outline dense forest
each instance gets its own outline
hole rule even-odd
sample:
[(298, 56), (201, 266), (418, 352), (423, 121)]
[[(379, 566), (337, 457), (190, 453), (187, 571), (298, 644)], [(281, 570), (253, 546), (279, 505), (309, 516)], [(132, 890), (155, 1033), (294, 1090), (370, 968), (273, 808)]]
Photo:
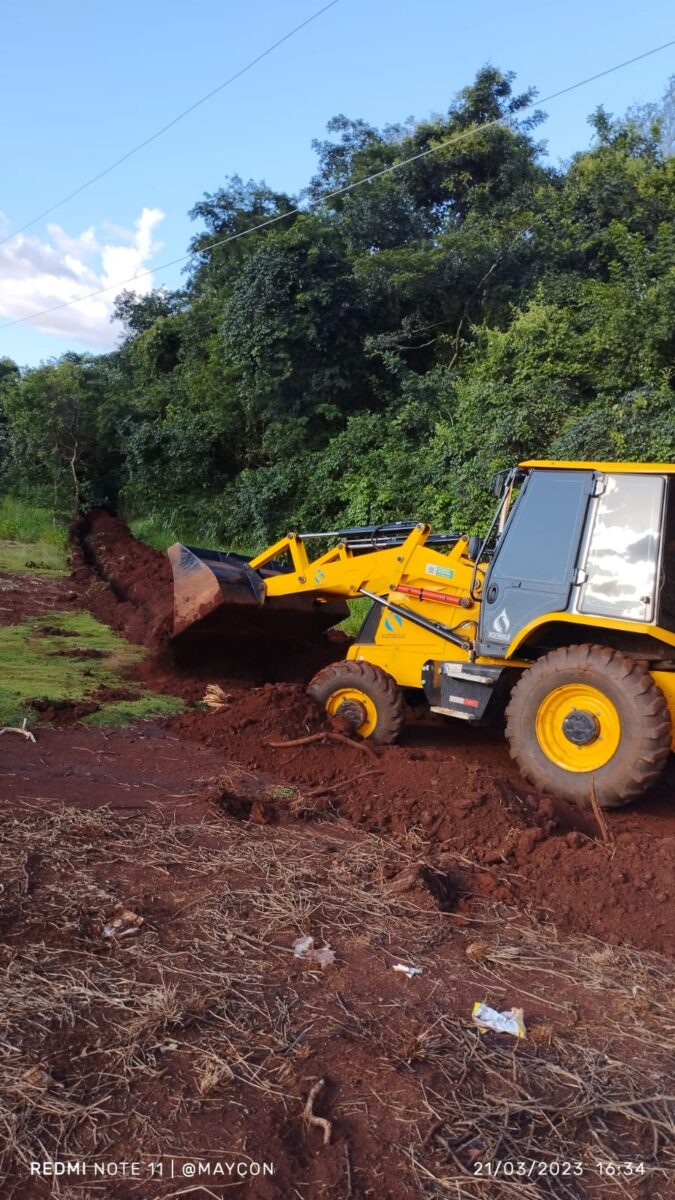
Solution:
[[(546, 159), (542, 113), (532, 110), (533, 92), (516, 93), (513, 76), (487, 66), (443, 116), (377, 130), (363, 121), (337, 116), (316, 146), (317, 171), (300, 198), (234, 176), (195, 205), (191, 215), (198, 224), (184, 287), (139, 297), (125, 291), (115, 304), (127, 334), (114, 352), (95, 356), (70, 353), (37, 368), (21, 370), (10, 359), (0, 359), (0, 460), (3, 489), (48, 503), (61, 512), (101, 501), (199, 541), (256, 548), (287, 531), (411, 517), (472, 531), (492, 503), (485, 486), (492, 472), (525, 457), (670, 460), (675, 451), (675, 166), (669, 101), (615, 120), (601, 110), (594, 114), (592, 146), (558, 169)], [(438, 151), (330, 199), (329, 194), (437, 145)], [(226, 240), (276, 216), (282, 219), (233, 240)]]

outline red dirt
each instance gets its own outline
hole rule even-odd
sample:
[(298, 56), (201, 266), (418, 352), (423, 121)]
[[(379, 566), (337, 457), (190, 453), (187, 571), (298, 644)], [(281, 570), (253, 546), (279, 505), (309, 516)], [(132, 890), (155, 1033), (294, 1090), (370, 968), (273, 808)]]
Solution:
[(145, 645), (157, 645), (169, 636), (172, 613), (172, 573), (167, 557), (138, 542), (124, 523), (104, 509), (96, 509), (74, 522), (71, 531), (73, 547), (72, 559), (73, 576), (86, 591), (87, 606), (98, 618), (123, 633), (129, 640)]
[[(470, 734), (448, 725), (411, 719), (401, 745), (379, 749), (377, 765), (367, 760), (357, 749), (331, 743), (273, 750), (268, 742), (298, 737), (324, 726), (299, 685), (276, 685), (239, 693), (225, 712), (188, 712), (172, 722), (174, 730), (211, 748), (218, 747), (251, 770), (266, 770), (302, 790), (342, 784), (326, 798), (330, 810), (371, 831), (405, 837), (412, 829), (428, 848), (433, 862), (449, 850), (458, 850), (475, 864), (469, 895), (540, 905), (561, 928), (590, 933), (615, 944), (623, 940), (675, 954), (675, 894), (672, 871), (675, 830), (672, 784), (666, 782), (640, 804), (606, 816), (615, 841), (609, 848), (600, 842), (592, 814), (532, 793), (513, 768), (497, 731), (474, 729)], [(380, 773), (355, 778), (375, 765)]]
[[(55, 1080), (44, 1101), (8, 1094), (19, 1129), (36, 1130), (61, 1157), (117, 1160), (174, 1154), (202, 1159), (224, 1148), (275, 1162), (275, 1180), (245, 1182), (238, 1193), (253, 1200), (282, 1196), (399, 1200), (452, 1194), (506, 1200), (521, 1186), (470, 1180), (474, 1160), (515, 1146), (526, 1161), (534, 1144), (556, 1159), (583, 1154), (646, 1159), (656, 1171), (671, 1140), (661, 1093), (670, 1094), (671, 965), (632, 948), (675, 953), (672, 776), (639, 804), (606, 815), (613, 843), (601, 843), (592, 815), (532, 793), (512, 766), (499, 729), (470, 729), (411, 711), (401, 745), (373, 749), (329, 739), (279, 748), (269, 745), (331, 731), (303, 690), (314, 671), (344, 652), (345, 638), (328, 636), (273, 656), (190, 641), (169, 645), (171, 571), (163, 556), (137, 543), (120, 520), (98, 510), (77, 526), (73, 580), (53, 581), (47, 596), (27, 577), (7, 590), (14, 618), (79, 604), (152, 651), (130, 679), (196, 701), (213, 682), (229, 696), (221, 711), (192, 710), (160, 726), (142, 723), (130, 729), (57, 728), (38, 732), (35, 746), (12, 734), (0, 737), (1, 968), (13, 1001), (20, 980), (33, 979), (36, 996), (59, 979), (75, 1017), (50, 1009), (25, 1027), (8, 1013), (13, 1051)], [(69, 1179), (60, 1193), (69, 1200), (151, 1200), (183, 1194), (226, 1200), (232, 1189), (220, 1183), (151, 1182), (115, 1180), (97, 1186)], [(520, 1045), (474, 1034), (468, 1016), (474, 999), (526, 1008), (528, 1039)], [(582, 1181), (539, 1180), (536, 1195), (614, 1200), (626, 1190), (590, 1172)], [(338, 950), (335, 968), (314, 971), (289, 953), (296, 937), (307, 932)], [(302, 1121), (308, 1089), (321, 1076), (327, 1081), (315, 1109), (335, 1122), (330, 1147)], [(102, 944), (99, 930), (122, 906), (144, 916), (138, 937)], [(12, 1167), (4, 1186), (8, 1200), (41, 1200), (58, 1192)], [(218, 1044), (225, 1080), (204, 1094), (198, 1084), (202, 1052)], [(168, 986), (167, 1014), (144, 1035), (146, 989)], [(629, 1184), (636, 1198), (667, 1200), (672, 1177), (656, 1175)], [(390, 970), (396, 961), (421, 964), (424, 976), (409, 980)], [(580, 982), (583, 963), (613, 977)], [(62, 1098), (76, 1106), (64, 1120), (61, 1134), (57, 1116)], [(101, 690), (91, 704), (122, 697), (123, 689)], [(74, 713), (54, 706), (53, 722), (71, 723)], [(649, 1099), (632, 1100), (640, 1073)], [(575, 939), (589, 933), (620, 948)], [(104, 1116), (88, 1116), (100, 1099)]]
[(71, 726), (97, 711), (101, 706), (94, 700), (89, 701), (57, 700), (42, 698), (37, 698), (31, 702), (31, 706), (37, 715), (38, 721), (52, 726), (65, 727)]
[(143, 722), (132, 728), (95, 728), (81, 725), (75, 728), (61, 728), (52, 715), (50, 722), (58, 728), (37, 731), (37, 744), (33, 745), (21, 738), (5, 735), (1, 740), (0, 802), (10, 805), (12, 812), (33, 811), (36, 797), (43, 812), (57, 812), (66, 804), (88, 810), (103, 807), (156, 812), (158, 805), (166, 804), (175, 820), (198, 819), (211, 810), (202, 796), (207, 781), (223, 767), (220, 753), (190, 746), (188, 754), (171, 732)]
[(18, 575), (0, 570), (0, 627), (19, 623), (31, 617), (43, 616), (51, 610), (65, 611), (78, 607), (79, 595), (72, 581), (64, 577), (50, 578), (43, 576), (26, 574)]

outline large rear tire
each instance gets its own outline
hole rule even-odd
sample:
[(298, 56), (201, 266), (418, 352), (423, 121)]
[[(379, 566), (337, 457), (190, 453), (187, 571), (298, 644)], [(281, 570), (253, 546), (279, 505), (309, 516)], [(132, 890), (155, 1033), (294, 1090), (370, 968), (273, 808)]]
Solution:
[(329, 715), (343, 718), (354, 732), (360, 736), (381, 743), (392, 743), (397, 739), (404, 722), (404, 707), (402, 694), (394, 678), (377, 666), (368, 662), (344, 661), (329, 665), (317, 674), (308, 687), (308, 693)]
[(671, 724), (666, 698), (643, 666), (621, 653), (599, 645), (584, 644), (561, 648), (545, 655), (524, 673), (513, 689), (507, 711), (506, 734), (511, 754), (526, 779), (541, 790), (583, 806), (590, 804), (592, 789), (602, 808), (620, 807), (639, 796), (658, 780), (667, 762), (671, 744)]

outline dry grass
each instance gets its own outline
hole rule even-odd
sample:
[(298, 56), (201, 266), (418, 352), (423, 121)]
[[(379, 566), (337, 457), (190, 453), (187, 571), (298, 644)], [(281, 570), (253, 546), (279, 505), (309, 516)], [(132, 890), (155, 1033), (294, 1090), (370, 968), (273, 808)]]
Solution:
[(494, 1197), (516, 1193), (523, 1196), (561, 1195), (569, 1197), (611, 1194), (596, 1164), (629, 1160), (644, 1162), (651, 1196), (668, 1196), (675, 1162), (672, 1088), (664, 1071), (646, 1081), (642, 1064), (628, 1062), (609, 1040), (603, 1049), (585, 1044), (585, 1038), (552, 1038), (542, 1053), (540, 1044), (524, 1043), (515, 1048), (474, 1034), (465, 1025), (440, 1019), (435, 1031), (435, 1065), (446, 1086), (425, 1089), (424, 1099), (428, 1120), (424, 1155), (411, 1145), (408, 1152), (429, 1195), (449, 1194), (473, 1198), (485, 1194), (486, 1178), (476, 1176), (476, 1162), (579, 1163), (582, 1176), (546, 1176), (544, 1166), (529, 1184), (526, 1179), (492, 1181)]
[[(487, 909), (482, 922), (494, 932), (492, 938), (480, 940), (480, 956), (476, 964), (478, 974), (503, 985), (558, 990), (561, 998), (556, 1006), (561, 1012), (575, 1013), (572, 1001), (564, 1002), (565, 990), (586, 993), (589, 1012), (601, 1017), (608, 1034), (643, 1047), (648, 1046), (675, 1055), (675, 1000), (673, 964), (666, 958), (627, 946), (612, 946), (590, 937), (561, 936), (554, 926), (527, 920), (516, 910), (502, 908), (500, 926), (495, 930), (494, 914)], [(481, 917), (474, 916), (473, 929), (481, 926)]]
[[(419, 846), (403, 849), (375, 836), (356, 835), (339, 823), (270, 829), (222, 818), (181, 826), (162, 818), (67, 810), (6, 821), (0, 833), (2, 899), (0, 1136), (3, 1168), (18, 1198), (29, 1161), (47, 1156), (121, 1156), (135, 1146), (151, 1155), (189, 1129), (195, 1113), (267, 1112), (300, 1130), (310, 1079), (327, 1076), (341, 1084), (330, 1108), (336, 1139), (352, 1121), (393, 1155), (414, 1194), (500, 1200), (510, 1197), (639, 1195), (596, 1174), (596, 1161), (635, 1158), (646, 1162), (648, 1197), (668, 1198), (675, 1169), (675, 1087), (675, 971), (666, 958), (561, 935), (520, 912), (489, 909), (461, 921), (393, 884), (416, 866)], [(529, 1036), (523, 1043), (479, 1034), (468, 1019), (472, 997), (525, 1005)], [(473, 1176), (476, 1160), (581, 1161), (583, 1177), (487, 1180)], [(339, 956), (335, 967), (322, 972), (293, 960), (292, 943), (300, 932), (331, 943)], [(119, 904), (143, 914), (146, 923), (135, 938), (102, 940), (101, 930)], [(412, 981), (389, 970), (400, 957), (424, 966), (424, 975)], [(360, 1085), (350, 1083), (346, 1062), (360, 1061)], [(350, 1142), (347, 1160), (359, 1172), (359, 1142)], [(161, 1185), (144, 1181), (139, 1196), (161, 1195)]]
[[(7, 1055), (0, 1090), (0, 1125), (6, 1165), (24, 1169), (33, 1158), (60, 1153), (101, 1153), (144, 1115), (134, 1107), (134, 1091), (140, 1079), (159, 1078), (169, 1063), (180, 1060), (188, 1091), (211, 1098), (234, 1082), (281, 1098), (289, 1048), (301, 1051), (303, 1021), (287, 1007), (281, 1016), (264, 989), (264, 973), (285, 972), (292, 957), (292, 932), (308, 928), (333, 928), (342, 937), (369, 918), (383, 934), (390, 905), (366, 894), (361, 884), (350, 890), (347, 849), (332, 856), (332, 872), (325, 871), (326, 847), (300, 848), (291, 834), (280, 848), (273, 839), (256, 837), (238, 824), (222, 822), (182, 827), (153, 820), (124, 820), (105, 810), (87, 812), (65, 809), (51, 816), (38, 815), (6, 823), (0, 835), (0, 875), (3, 885), (3, 927), (9, 939), (0, 952), (3, 1044)], [(175, 911), (166, 918), (164, 939), (150, 914), (138, 938), (104, 943), (100, 931), (119, 904), (142, 911), (139, 870), (144, 884), (171, 880)], [(35, 1068), (49, 1081), (43, 1087), (29, 1081)], [(165, 1131), (154, 1126), (149, 1133), (158, 1143)], [(353, 864), (357, 877), (364, 868), (363, 854)], [(273, 935), (284, 930), (280, 946)]]

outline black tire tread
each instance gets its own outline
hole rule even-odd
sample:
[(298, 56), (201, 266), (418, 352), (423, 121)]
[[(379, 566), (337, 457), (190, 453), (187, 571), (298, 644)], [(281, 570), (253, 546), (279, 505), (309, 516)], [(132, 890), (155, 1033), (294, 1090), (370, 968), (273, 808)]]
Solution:
[[(621, 652), (604, 646), (587, 643), (560, 648), (547, 654), (526, 670), (513, 689), (506, 713), (506, 733), (511, 755), (525, 778), (541, 790), (561, 795), (560, 785), (552, 787), (540, 765), (528, 747), (527, 731), (523, 730), (523, 707), (537, 685), (546, 678), (554, 679), (562, 672), (578, 671), (581, 680), (590, 673), (603, 675), (629, 696), (636, 709), (643, 733), (639, 753), (626, 761), (619, 778), (603, 783), (600, 771), (594, 776), (597, 798), (602, 808), (618, 807), (628, 803), (643, 793), (658, 780), (664, 769), (671, 750), (671, 721), (666, 699), (645, 667)], [(579, 795), (579, 780), (586, 776), (576, 776), (576, 781), (571, 778), (568, 790), (562, 789), (562, 798), (584, 804)]]
[(358, 687), (371, 697), (377, 708), (378, 716), (377, 725), (367, 739), (388, 745), (397, 740), (404, 723), (404, 703), (402, 693), (395, 679), (381, 668), (369, 662), (348, 660), (330, 664), (315, 675), (307, 689), (307, 694), (323, 708), (332, 693), (340, 687)]

